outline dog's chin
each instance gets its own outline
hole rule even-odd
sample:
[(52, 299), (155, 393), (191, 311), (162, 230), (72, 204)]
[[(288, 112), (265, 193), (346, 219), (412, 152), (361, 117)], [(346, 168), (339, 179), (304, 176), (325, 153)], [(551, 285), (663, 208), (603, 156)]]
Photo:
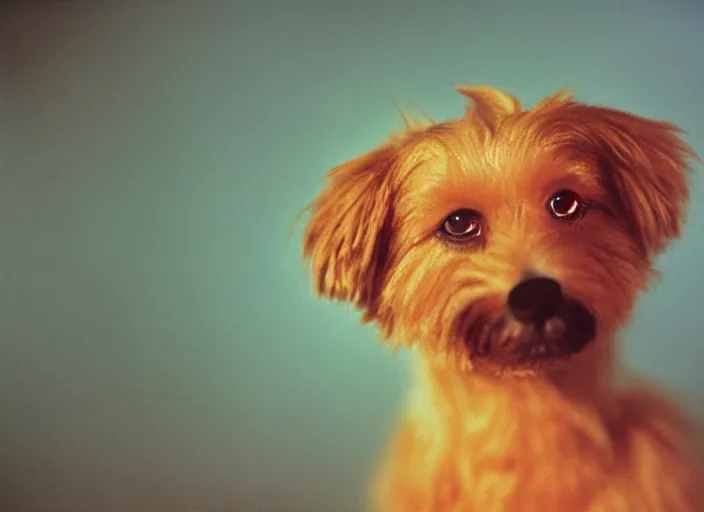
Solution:
[(594, 315), (583, 306), (579, 301), (566, 299), (556, 315), (539, 325), (524, 325), (503, 312), (493, 317), (486, 315), (476, 317), (466, 325), (463, 336), (473, 368), (478, 370), (482, 369), (496, 373), (528, 374), (537, 373), (563, 367), (589, 347), (596, 338), (596, 321)]
[(514, 353), (504, 354), (506, 353), (485, 355), (469, 354), (472, 371), (497, 375), (527, 376), (547, 374), (564, 368), (574, 363), (577, 358), (588, 350), (589, 343), (576, 352), (565, 351), (554, 345), (552, 341), (542, 340), (534, 340), (529, 345)]

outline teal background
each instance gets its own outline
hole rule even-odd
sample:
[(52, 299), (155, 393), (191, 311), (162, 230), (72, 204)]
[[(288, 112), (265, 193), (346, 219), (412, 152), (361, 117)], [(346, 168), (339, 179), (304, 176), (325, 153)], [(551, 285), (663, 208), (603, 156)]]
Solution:
[[(300, 228), (287, 244), (287, 230), (297, 211), (316, 195), (325, 170), (372, 148), (401, 124), (393, 102), (440, 119), (461, 115), (464, 103), (451, 87), (458, 83), (495, 85), (516, 93), (528, 106), (565, 85), (575, 87), (581, 99), (676, 122), (689, 132), (688, 141), (704, 154), (704, 8), (693, 1), (650, 3), (426, 2), (424, 8), (409, 2), (112, 2), (5, 2), (0, 9), (0, 377), (0, 509), (12, 512), (211, 511), (359, 512), (369, 473), (399, 406), (407, 375), (407, 355), (392, 358), (348, 307), (315, 301), (300, 262)], [(695, 414), (702, 416), (703, 300), (704, 188), (698, 166), (687, 237), (659, 261), (664, 280), (642, 300), (623, 342), (630, 365), (674, 389)]]

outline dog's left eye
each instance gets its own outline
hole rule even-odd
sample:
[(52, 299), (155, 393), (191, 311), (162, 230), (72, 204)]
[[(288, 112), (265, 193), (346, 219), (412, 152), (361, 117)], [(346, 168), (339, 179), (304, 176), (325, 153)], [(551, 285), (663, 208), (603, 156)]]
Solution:
[(470, 241), (479, 237), (482, 233), (481, 214), (475, 210), (467, 209), (461, 209), (454, 212), (446, 218), (440, 230), (440, 234), (453, 241), (458, 242)]
[(558, 220), (563, 220), (570, 221), (575, 220), (581, 216), (585, 211), (586, 205), (583, 199), (574, 191), (565, 189), (557, 192), (550, 198), (547, 205), (549, 213)]

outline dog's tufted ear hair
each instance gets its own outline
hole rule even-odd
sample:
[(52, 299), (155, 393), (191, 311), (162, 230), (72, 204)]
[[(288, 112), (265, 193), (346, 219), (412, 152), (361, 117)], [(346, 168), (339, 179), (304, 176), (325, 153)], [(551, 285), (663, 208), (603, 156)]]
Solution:
[(620, 200), (643, 252), (648, 258), (652, 258), (665, 249), (670, 241), (680, 236), (689, 198), (688, 173), (690, 169), (689, 160), (696, 157), (695, 152), (680, 138), (681, 130), (673, 124), (648, 119), (625, 112), (597, 107), (598, 121), (596, 127), (603, 143), (602, 164), (607, 180)]
[(516, 97), (509, 93), (489, 86), (456, 86), (455, 90), (470, 100), (466, 110), (466, 115), (471, 116), (476, 116), (486, 123), (491, 130), (495, 130), (497, 125), (501, 119), (521, 111), (521, 103)]
[(610, 188), (622, 214), (628, 218), (632, 233), (646, 257), (650, 260), (667, 247), (668, 243), (680, 235), (689, 198), (688, 176), (690, 169), (690, 160), (698, 158), (696, 154), (681, 138), (682, 132), (678, 127), (670, 123), (649, 119), (626, 112), (604, 107), (591, 106), (567, 100), (563, 105), (556, 105), (554, 113), (548, 117), (546, 124), (555, 127), (564, 126), (563, 121), (570, 122), (567, 138), (572, 140), (573, 151), (582, 151), (582, 147), (591, 147), (590, 151), (602, 170), (604, 183)]
[(317, 295), (332, 299), (348, 301), (365, 310), (365, 320), (373, 319), (375, 304), (379, 291), (390, 229), (392, 209), (392, 194), (391, 175), (398, 156), (398, 144), (393, 141), (371, 152), (349, 161), (329, 171), (323, 191), (308, 207), (310, 217), (304, 233), (303, 256), (305, 262), (309, 263), (316, 285), (315, 290)]

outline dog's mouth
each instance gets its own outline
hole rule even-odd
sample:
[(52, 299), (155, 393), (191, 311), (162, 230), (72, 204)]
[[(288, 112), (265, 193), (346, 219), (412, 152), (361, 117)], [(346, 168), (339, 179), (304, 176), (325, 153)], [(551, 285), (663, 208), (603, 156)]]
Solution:
[(461, 334), (464, 339), (472, 359), (479, 359), (503, 366), (530, 366), (543, 362), (564, 359), (579, 353), (596, 338), (596, 318), (578, 299), (564, 297), (555, 311), (546, 317), (531, 320), (519, 319), (509, 311), (499, 308), (500, 314), (479, 313), (471, 308), (464, 317)]

